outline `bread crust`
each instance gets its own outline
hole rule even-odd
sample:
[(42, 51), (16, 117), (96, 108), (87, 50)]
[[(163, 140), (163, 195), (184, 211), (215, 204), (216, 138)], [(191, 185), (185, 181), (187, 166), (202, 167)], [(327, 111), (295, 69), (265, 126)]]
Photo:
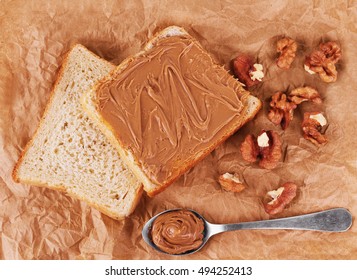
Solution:
[[(37, 181), (33, 181), (21, 180), (21, 184), (22, 183), (38, 187), (48, 188), (57, 191), (64, 193), (70, 197), (83, 201), (89, 205), (90, 206), (96, 209), (102, 213), (112, 218), (117, 220), (121, 220), (125, 219), (128, 215), (121, 216), (114, 212), (110, 211), (102, 206), (96, 203), (94, 203), (90, 201), (83, 196), (80, 196), (74, 193), (68, 191), (65, 186), (61, 185), (55, 186), (51, 186), (47, 184)], [(134, 202), (133, 203), (128, 212), (132, 213), (138, 204), (140, 200), (143, 190), (144, 189), (141, 187), (137, 189), (137, 190)]]
[[(126, 59), (107, 76), (97, 82), (91, 90), (83, 95), (81, 99), (81, 102), (85, 110), (89, 116), (98, 126), (107, 137), (111, 143), (119, 152), (123, 160), (131, 169), (138, 179), (142, 181), (144, 185), (144, 189), (150, 197), (154, 196), (161, 192), (174, 182), (183, 174), (191, 168), (215, 149), (220, 144), (233, 134), (247, 122), (252, 119), (260, 109), (262, 105), (260, 99), (248, 94), (246, 102), (255, 105), (252, 111), (247, 115), (225, 129), (228, 132), (220, 139), (201, 152), (198, 156), (193, 159), (182, 164), (178, 173), (170, 179), (161, 184), (156, 184), (146, 176), (140, 167), (140, 165), (134, 158), (129, 150), (125, 150), (117, 136), (118, 132), (114, 131), (112, 127), (101, 115), (98, 110), (98, 102), (96, 99), (96, 91), (99, 86), (114, 79), (115, 74), (120, 73), (126, 69), (130, 61), (145, 53), (153, 47), (157, 41), (165, 37), (186, 35), (199, 44), (196, 40), (187, 33), (183, 28), (175, 26), (170, 26), (156, 34), (145, 46), (143, 50), (132, 56)], [(248, 104), (246, 105), (244, 115), (249, 109)], [(242, 92), (237, 92), (237, 94), (242, 94), (246, 92), (242, 87)]]
[[(78, 195), (72, 192), (62, 185), (53, 186), (46, 183), (33, 180), (24, 180), (20, 178), (18, 174), (19, 168), (23, 162), (25, 156), (29, 149), (33, 144), (34, 140), (38, 136), (40, 128), (43, 122), (46, 118), (52, 105), (53, 101), (55, 97), (55, 91), (61, 80), (63, 78), (64, 72), (68, 64), (69, 56), (73, 49), (77, 47), (84, 49), (87, 53), (89, 51), (83, 45), (79, 44), (74, 44), (70, 49), (64, 56), (61, 66), (56, 76), (56, 80), (51, 90), (49, 100), (45, 108), (43, 115), (38, 124), (34, 134), (25, 146), (25, 147), (21, 153), (19, 158), (12, 171), (12, 177), (15, 182), (30, 185), (41, 187), (45, 187), (54, 190), (63, 192), (67, 195), (73, 198), (81, 200), (85, 202), (89, 205), (106, 215), (112, 218), (117, 220), (121, 220), (127, 217), (128, 215), (121, 216), (114, 212), (110, 211), (102, 206), (96, 203), (90, 201), (83, 196)], [(143, 189), (141, 185), (137, 190), (135, 198), (132, 204), (128, 213), (132, 213), (137, 205), (141, 197)], [(102, 58), (95, 54), (91, 52), (90, 53), (97, 59), (109, 65), (115, 66), (114, 65)]]

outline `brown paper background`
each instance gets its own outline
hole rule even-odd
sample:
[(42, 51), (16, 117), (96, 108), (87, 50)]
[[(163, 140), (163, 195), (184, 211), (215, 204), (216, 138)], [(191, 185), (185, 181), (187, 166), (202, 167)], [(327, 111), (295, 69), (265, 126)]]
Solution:
[[(141, 237), (141, 230), (145, 221), (162, 210), (177, 207), (189, 207), (203, 214), (210, 222), (223, 223), (269, 219), (262, 206), (262, 200), (266, 192), (289, 180), (299, 184), (298, 196), (288, 208), (277, 217), (297, 215), (335, 207), (347, 207), (355, 217), (357, 213), (357, 131), (356, 127), (357, 87), (356, 55), (357, 37), (357, 9), (354, 1), (140, 1), (0, 1), (0, 259), (357, 259), (357, 224), (346, 233), (328, 233), (278, 230), (244, 231), (226, 233), (213, 237), (202, 251), (184, 258), (172, 257), (155, 252), (144, 243)], [(73, 43), (81, 43), (99, 55), (117, 64), (129, 55), (136, 53), (155, 32), (171, 24), (183, 26), (221, 63), (227, 66), (232, 58), (240, 52), (251, 53), (266, 69), (266, 81), (251, 91), (264, 101), (264, 106), (257, 117), (164, 192), (153, 198), (143, 197), (135, 212), (126, 221), (115, 221), (75, 199), (50, 189), (15, 184), (10, 177), (13, 166), (38, 125), (64, 54)], [(297, 112), (291, 126), (284, 132), (267, 121), (267, 100), (275, 90), (285, 90), (308, 84), (319, 88), (324, 101), (322, 106), (304, 103)], [(263, 129), (277, 129), (284, 141), (284, 160), (276, 169), (269, 171), (244, 163), (238, 149), (246, 133), (256, 133)], [(339, 75), (337, 83), (325, 85), (317, 77), (308, 75), (302, 68), (303, 59), (320, 41), (329, 39), (336, 40), (342, 45), (343, 58), (338, 65)], [(330, 143), (319, 149), (301, 137), (300, 126), (303, 111), (324, 109), (329, 123), (326, 133)], [(273, 45), (277, 36), (289, 35), (299, 42), (298, 56), (290, 71), (278, 70), (274, 63), (275, 54)], [(218, 175), (225, 172), (239, 172), (248, 186), (244, 193), (234, 194), (222, 191), (216, 181)]]

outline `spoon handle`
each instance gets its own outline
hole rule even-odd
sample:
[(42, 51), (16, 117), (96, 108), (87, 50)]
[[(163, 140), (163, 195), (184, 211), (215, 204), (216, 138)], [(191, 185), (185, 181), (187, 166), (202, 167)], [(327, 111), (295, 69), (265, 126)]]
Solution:
[(332, 209), (314, 213), (291, 217), (285, 218), (268, 220), (251, 222), (245, 222), (234, 224), (230, 224), (220, 225), (222, 226), (219, 230), (218, 227), (215, 233), (226, 231), (240, 230), (247, 229), (283, 229), (306, 230), (324, 231), (333, 232), (341, 232), (345, 231), (349, 229), (352, 223), (352, 215), (347, 209), (341, 208)]

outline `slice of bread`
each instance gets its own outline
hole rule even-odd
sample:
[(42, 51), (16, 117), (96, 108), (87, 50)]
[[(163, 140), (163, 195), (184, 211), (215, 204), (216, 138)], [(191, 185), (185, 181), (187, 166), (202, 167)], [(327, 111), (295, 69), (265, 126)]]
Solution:
[[(228, 84), (233, 84), (231, 94), (229, 98), (237, 98), (233, 96), (235, 95), (239, 97), (243, 107), (239, 115), (232, 117), (233, 121), (229, 121), (220, 131), (213, 140), (210, 140), (208, 145), (204, 148), (187, 157), (178, 155), (171, 163), (172, 163), (167, 172), (168, 176), (161, 180), (150, 172), (151, 166), (142, 159), (133, 153), (131, 147), (137, 143), (131, 145), (124, 145), (121, 137), (124, 131), (118, 131), (103, 117), (100, 104), (101, 100), (98, 96), (99, 89), (106, 87), (117, 81), (123, 79), (124, 83), (124, 87), (130, 84), (124, 77), (133, 71), (130, 67), (131, 63), (141, 57), (149, 57), (150, 54), (161, 41), (175, 36), (187, 38), (207, 55), (209, 56), (195, 39), (190, 36), (184, 29), (176, 26), (170, 26), (157, 34), (145, 45), (144, 50), (133, 56), (126, 59), (108, 76), (102, 80), (93, 88), (84, 94), (81, 101), (85, 109), (89, 115), (120, 153), (123, 159), (128, 165), (137, 177), (143, 182), (145, 190), (150, 197), (160, 192), (212, 151), (247, 122), (254, 117), (261, 107), (261, 101), (253, 96), (243, 88), (241, 84), (237, 81), (225, 70), (225, 74), (224, 79), (229, 80)], [(129, 105), (124, 109), (125, 113), (136, 117)], [(145, 150), (145, 139), (141, 136), (145, 133), (141, 133), (139, 140), (134, 138), (134, 141), (141, 141)], [(212, 69), (222, 68), (211, 59)], [(140, 72), (140, 66), (135, 73), (138, 75), (146, 75)], [(143, 107), (141, 112), (148, 112), (148, 108)], [(211, 118), (216, 118), (218, 115), (212, 114)], [(176, 103), (172, 106), (181, 106), (181, 104)], [(217, 127), (220, 126), (219, 122), (215, 121)], [(169, 111), (165, 111), (166, 115), (172, 113)], [(143, 128), (142, 120), (138, 120)], [(185, 147), (189, 152), (191, 147)], [(125, 96), (120, 96), (122, 101)], [(154, 93), (160, 95), (160, 91)], [(144, 135), (150, 135), (149, 131)], [(208, 140), (202, 138), (202, 142)], [(155, 119), (154, 121), (160, 122), (160, 120)], [(181, 131), (186, 129), (180, 127)], [(158, 150), (164, 148), (159, 146)], [(122, 108), (122, 104), (120, 106), (114, 105)], [(220, 111), (215, 113), (219, 115)], [(217, 96), (221, 93), (217, 92)], [(131, 96), (134, 94), (130, 92)], [(115, 99), (115, 97), (108, 96)]]
[(32, 185), (43, 186), (66, 192), (71, 196), (85, 201), (89, 204), (110, 217), (117, 219), (122, 219), (132, 213), (142, 193), (142, 185), (122, 161), (117, 151), (84, 112), (80, 103), (80, 96), (92, 87), (96, 81), (105, 77), (115, 66), (100, 58), (81, 45), (77, 44), (71, 50), (65, 58), (55, 84), (48, 104), (35, 134), (25, 148), (13, 171), (13, 177), (15, 181)]

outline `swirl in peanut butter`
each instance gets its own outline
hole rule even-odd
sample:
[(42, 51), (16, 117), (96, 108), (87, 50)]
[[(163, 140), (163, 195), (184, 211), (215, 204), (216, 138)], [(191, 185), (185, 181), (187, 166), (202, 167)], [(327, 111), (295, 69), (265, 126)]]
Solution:
[(187, 37), (176, 36), (159, 40), (155, 47), (148, 51), (129, 60), (126, 69), (114, 75), (111, 79), (97, 88), (98, 108), (103, 118), (111, 127), (122, 146), (131, 152), (135, 160), (150, 180), (155, 184), (160, 185), (176, 179), (183, 167), (191, 163), (198, 157), (221, 141), (225, 134), (224, 128), (237, 127), (237, 122), (246, 109), (245, 102), (249, 93), (242, 89), (239, 83), (221, 67), (214, 63), (211, 58), (198, 43)]
[(179, 210), (167, 212), (161, 215), (154, 221), (151, 232), (152, 241), (158, 248), (167, 253), (172, 254), (181, 254), (199, 248), (203, 241), (204, 224), (202, 220), (189, 210)]

